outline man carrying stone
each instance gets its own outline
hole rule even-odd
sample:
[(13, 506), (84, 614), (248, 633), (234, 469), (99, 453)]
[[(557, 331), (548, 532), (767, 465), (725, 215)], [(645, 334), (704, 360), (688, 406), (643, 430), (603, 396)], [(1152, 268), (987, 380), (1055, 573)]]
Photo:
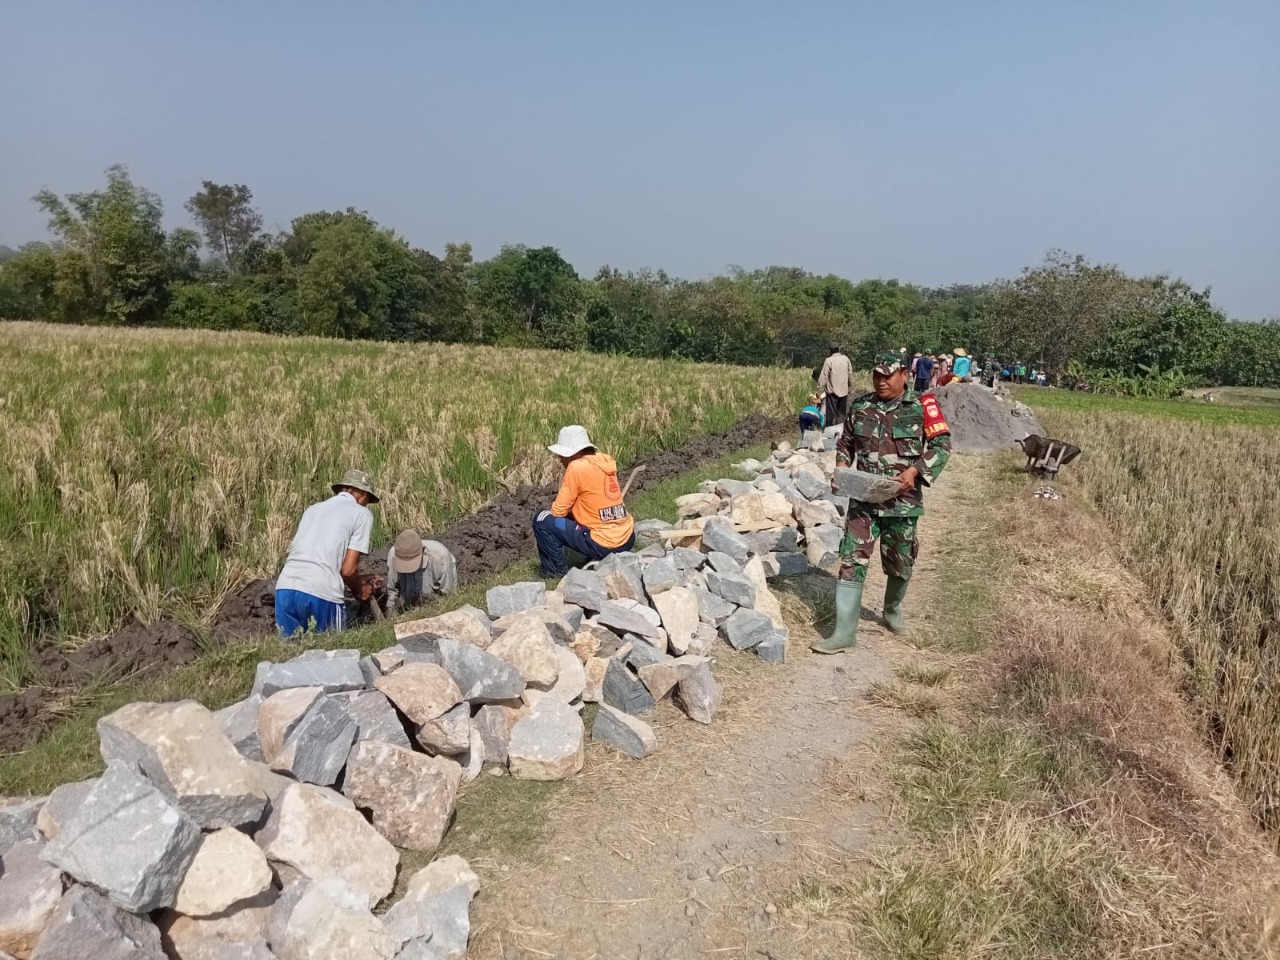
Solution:
[(847, 403), (852, 383), (852, 364), (848, 357), (842, 353), (840, 344), (836, 341), (831, 341), (829, 345), (829, 354), (821, 369), (818, 380), (818, 393), (826, 393), (827, 410), (826, 421), (827, 425), (837, 425), (845, 421), (847, 410)]
[(333, 496), (308, 508), (303, 515), (275, 588), (275, 618), (279, 634), (288, 638), (300, 631), (341, 631), (346, 623), (344, 584), (358, 600), (368, 600), (373, 588), (357, 571), (360, 556), (368, 552), (373, 518), (367, 505), (379, 502), (369, 473), (354, 469), (347, 471), (339, 482), (332, 485)]
[(831, 655), (854, 647), (862, 595), (870, 559), (878, 538), (882, 565), (887, 579), (883, 609), (885, 624), (895, 633), (906, 629), (902, 608), (918, 549), (916, 527), (923, 510), (922, 487), (936, 482), (950, 455), (950, 433), (935, 396), (920, 397), (906, 389), (909, 372), (896, 353), (877, 354), (873, 371), (873, 392), (855, 398), (837, 446), (837, 465), (898, 479), (898, 493), (894, 498), (879, 504), (849, 502), (845, 534), (840, 545), (841, 564), (836, 589), (836, 626), (834, 634), (811, 645), (814, 651)]
[(387, 613), (392, 616), (421, 602), (423, 597), (431, 594), (444, 595), (453, 592), (457, 585), (457, 560), (444, 545), (436, 541), (422, 539), (416, 530), (406, 529), (400, 533), (388, 554), (387, 562), (388, 570)]

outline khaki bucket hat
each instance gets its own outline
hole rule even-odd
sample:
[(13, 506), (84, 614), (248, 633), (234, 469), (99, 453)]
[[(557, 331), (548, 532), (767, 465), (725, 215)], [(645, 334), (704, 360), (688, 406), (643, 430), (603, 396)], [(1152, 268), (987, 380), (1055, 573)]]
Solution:
[(357, 469), (349, 469), (344, 474), (341, 480), (330, 487), (335, 494), (345, 487), (359, 490), (369, 494), (369, 503), (379, 503), (379, 498), (375, 493), (372, 476), (365, 471)]
[(422, 539), (417, 531), (411, 528), (401, 532), (395, 541), (393, 554), (392, 569), (396, 574), (406, 574), (415, 573), (421, 569), (423, 550)]

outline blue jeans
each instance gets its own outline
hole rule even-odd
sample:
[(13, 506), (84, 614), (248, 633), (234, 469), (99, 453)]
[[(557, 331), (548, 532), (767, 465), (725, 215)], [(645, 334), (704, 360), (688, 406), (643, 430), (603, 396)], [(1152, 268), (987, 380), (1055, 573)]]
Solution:
[(547, 579), (562, 577), (568, 572), (564, 551), (565, 546), (570, 548), (592, 560), (600, 560), (613, 553), (629, 551), (634, 544), (634, 534), (621, 547), (607, 548), (598, 544), (591, 538), (589, 529), (578, 524), (568, 517), (555, 517), (550, 511), (544, 510), (536, 515), (533, 524), (533, 530), (538, 549), (542, 576)]
[(287, 639), (300, 631), (307, 632), (341, 631), (346, 625), (346, 604), (328, 602), (302, 591), (285, 589), (275, 591), (274, 611), (278, 632)]
[(818, 430), (822, 429), (822, 420), (816, 415), (808, 413), (801, 413), (799, 416), (799, 424), (802, 435), (805, 431), (813, 430)]

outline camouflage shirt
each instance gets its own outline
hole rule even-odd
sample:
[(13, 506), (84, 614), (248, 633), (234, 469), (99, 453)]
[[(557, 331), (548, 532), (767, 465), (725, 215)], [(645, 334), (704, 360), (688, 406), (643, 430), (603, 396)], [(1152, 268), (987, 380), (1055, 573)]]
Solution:
[(951, 447), (949, 430), (932, 395), (923, 398), (909, 390), (895, 401), (882, 401), (872, 392), (852, 399), (843, 432), (837, 444), (837, 463), (878, 475), (896, 475), (913, 466), (917, 469), (918, 476), (914, 490), (892, 500), (879, 504), (864, 504), (861, 509), (884, 516), (910, 517), (923, 515), (922, 487), (936, 480), (947, 463)]

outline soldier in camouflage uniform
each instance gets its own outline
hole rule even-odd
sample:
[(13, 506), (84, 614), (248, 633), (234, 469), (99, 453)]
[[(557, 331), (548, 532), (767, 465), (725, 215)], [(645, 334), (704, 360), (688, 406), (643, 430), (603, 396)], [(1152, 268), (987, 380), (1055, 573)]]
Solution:
[(837, 586), (837, 620), (835, 634), (811, 645), (817, 653), (834, 653), (854, 647), (863, 587), (875, 544), (879, 538), (882, 567), (888, 578), (884, 603), (884, 621), (896, 633), (906, 628), (901, 608), (918, 550), (916, 527), (923, 510), (922, 487), (933, 483), (941, 473), (950, 455), (950, 432), (933, 394), (918, 395), (906, 389), (910, 374), (897, 353), (878, 353), (873, 370), (874, 391), (853, 399), (837, 449), (837, 463), (870, 473), (899, 478), (899, 495), (879, 504), (851, 502), (847, 511), (846, 530), (840, 546), (841, 564)]

